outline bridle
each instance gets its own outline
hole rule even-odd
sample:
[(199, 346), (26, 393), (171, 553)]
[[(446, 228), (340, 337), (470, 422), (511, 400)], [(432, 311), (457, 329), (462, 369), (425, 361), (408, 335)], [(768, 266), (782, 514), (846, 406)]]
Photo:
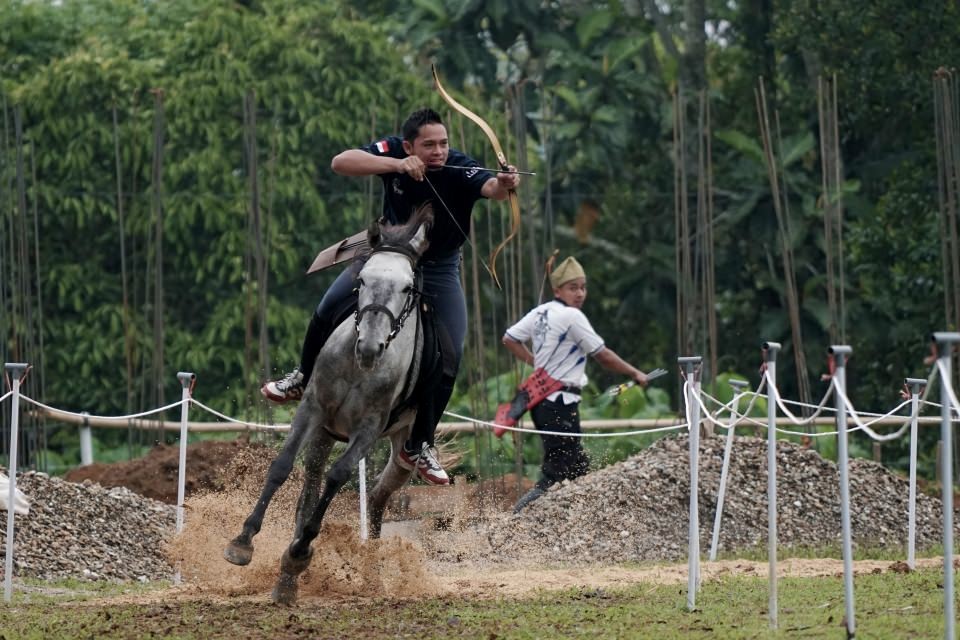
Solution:
[[(410, 286), (404, 304), (397, 316), (387, 306), (377, 303), (369, 303), (355, 312), (355, 328), (359, 332), (359, 326), (364, 313), (383, 313), (389, 317), (391, 329), (384, 343), (385, 350), (403, 328), (405, 322), (416, 307), (417, 300), (423, 293), (415, 286)], [(371, 252), (371, 256), (379, 252), (391, 252), (400, 254), (407, 258), (410, 263), (411, 270), (415, 270), (415, 266), (418, 259), (417, 255), (407, 248), (393, 245), (380, 245)]]

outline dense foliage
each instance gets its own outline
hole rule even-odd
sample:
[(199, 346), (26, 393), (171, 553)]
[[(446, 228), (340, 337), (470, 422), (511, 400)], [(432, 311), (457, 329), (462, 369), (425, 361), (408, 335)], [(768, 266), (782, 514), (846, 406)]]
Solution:
[[(697, 64), (705, 65), (711, 115), (719, 370), (745, 373), (756, 384), (761, 340), (779, 340), (785, 347), (780, 379), (785, 396), (797, 395), (777, 221), (758, 131), (754, 92), (761, 75), (775, 112), (804, 342), (812, 379), (824, 371), (824, 349), (829, 343), (816, 86), (818, 77), (837, 77), (844, 200), (848, 340), (856, 350), (850, 382), (857, 405), (890, 408), (902, 377), (923, 375), (927, 332), (945, 327), (931, 76), (960, 59), (960, 18), (957, 3), (878, 0), (861, 6), (836, 0), (705, 3), (707, 46), (700, 61), (683, 19), (697, 3), (623, 1), (528, 3), (428, 0), (408, 5), (369, 0), (348, 3), (92, 0), (62, 2), (13, 0), (0, 5), (0, 79), (4, 129), (0, 154), (1, 356), (41, 364), (48, 404), (106, 415), (147, 408), (178, 397), (177, 369), (199, 373), (198, 397), (230, 414), (258, 414), (258, 380), (295, 364), (306, 320), (329, 278), (302, 276), (314, 252), (362, 226), (377, 209), (379, 187), (372, 181), (338, 179), (327, 167), (333, 154), (395, 130), (400, 117), (423, 102), (445, 109), (429, 84), (429, 64), (435, 61), (448, 87), (495, 126), (513, 163), (539, 173), (521, 187), (526, 228), (500, 268), (512, 278), (502, 293), (479, 273), (477, 323), (454, 405), (487, 414), (514, 382), (489, 386), (512, 369), (498, 341), (504, 327), (539, 298), (542, 259), (555, 247), (587, 264), (591, 288), (586, 311), (613, 349), (642, 368), (670, 367), (676, 357), (675, 186), (672, 94), (696, 79)], [(473, 308), (472, 262), (499, 240), (508, 222), (496, 206), (478, 208), (476, 241), (466, 248), (468, 289)], [(450, 118), (453, 143), (492, 163), (486, 141), (471, 123)], [(653, 397), (650, 405), (676, 408), (677, 386), (666, 384), (669, 397)], [(619, 380), (595, 369), (596, 389)]]

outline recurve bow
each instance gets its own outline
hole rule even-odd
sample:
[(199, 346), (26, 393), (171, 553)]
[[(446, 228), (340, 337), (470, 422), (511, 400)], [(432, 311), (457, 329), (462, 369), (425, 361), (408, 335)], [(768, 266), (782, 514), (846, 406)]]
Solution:
[[(452, 97), (443, 87), (440, 81), (435, 65), (432, 65), (432, 72), (436, 90), (445, 101), (455, 110), (479, 126), (490, 142), (496, 155), (497, 161), (502, 171), (506, 172), (510, 171), (508, 162), (496, 135), (490, 126), (478, 115)], [(511, 230), (507, 236), (493, 251), (490, 257), (490, 271), (495, 283), (498, 288), (502, 288), (496, 273), (496, 258), (510, 240), (514, 238), (518, 232), (521, 224), (519, 201), (515, 189), (509, 189), (508, 198), (511, 210)]]

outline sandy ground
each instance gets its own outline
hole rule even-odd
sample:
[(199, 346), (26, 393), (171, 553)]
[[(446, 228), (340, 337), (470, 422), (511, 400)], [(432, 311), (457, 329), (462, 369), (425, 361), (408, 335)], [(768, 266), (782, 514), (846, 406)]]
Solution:
[[(688, 577), (687, 563), (629, 567), (625, 566), (556, 567), (486, 562), (474, 552), (478, 542), (469, 531), (435, 531), (428, 521), (414, 520), (385, 523), (383, 539), (361, 542), (356, 524), (333, 516), (315, 543), (314, 559), (302, 578), (299, 595), (301, 604), (329, 605), (373, 598), (402, 599), (453, 596), (480, 598), (521, 597), (545, 590), (620, 588), (641, 584), (686, 584)], [(281, 509), (268, 517), (255, 541), (254, 561), (246, 567), (235, 567), (221, 558), (222, 549), (238, 531), (246, 515), (241, 503), (218, 495), (193, 500), (184, 533), (171, 543), (170, 552), (180, 568), (182, 583), (171, 588), (133, 597), (124, 595), (123, 601), (146, 602), (175, 599), (267, 601), (277, 576), (279, 558), (291, 539), (290, 497), (280, 499)], [(807, 577), (843, 575), (842, 561), (831, 559), (786, 559), (778, 562), (777, 571), (779, 577)], [(700, 564), (701, 580), (708, 581), (736, 575), (768, 576), (768, 563), (743, 560), (725, 560)], [(902, 571), (906, 565), (889, 561), (859, 561), (854, 564), (856, 573)], [(443, 562), (432, 559), (427, 549), (439, 545), (449, 550), (462, 548), (467, 561)], [(942, 558), (925, 558), (917, 561), (918, 567), (941, 566)]]
[[(439, 596), (490, 597), (520, 597), (544, 590), (617, 588), (639, 584), (687, 584), (687, 563), (635, 566), (548, 567), (527, 563), (490, 562), (483, 551), (486, 545), (465, 527), (440, 532), (433, 526), (439, 517), (453, 524), (494, 511), (508, 509), (529, 486), (507, 476), (480, 487), (463, 483), (448, 487), (407, 486), (397, 494), (387, 517), (404, 519), (385, 523), (383, 539), (359, 542), (356, 494), (337, 496), (316, 543), (314, 560), (301, 579), (300, 599), (318, 604), (369, 598), (417, 598)], [(189, 487), (185, 530), (169, 543), (168, 554), (181, 573), (180, 585), (137, 597), (146, 601), (171, 599), (203, 599), (268, 600), (277, 575), (279, 559), (291, 538), (294, 507), (301, 480), (293, 476), (276, 495), (256, 542), (254, 561), (247, 567), (234, 567), (221, 558), (225, 545), (238, 533), (259, 492), (269, 457), (260, 449), (240, 442), (211, 444), (192, 446), (189, 455), (196, 475)], [(121, 485), (154, 492), (160, 500), (175, 489), (174, 447), (157, 447), (146, 458), (128, 463), (87, 468), (85, 474), (107, 486)], [(804, 577), (842, 575), (842, 561), (829, 559), (791, 559), (778, 562), (778, 575)], [(701, 580), (708, 581), (732, 575), (768, 576), (768, 563), (741, 560), (701, 563)], [(882, 561), (861, 561), (854, 564), (858, 573), (902, 570), (906, 565)], [(213, 482), (213, 470), (228, 469), (232, 483)], [(941, 566), (942, 558), (918, 560), (918, 566)], [(205, 489), (215, 493), (192, 495), (195, 489)]]

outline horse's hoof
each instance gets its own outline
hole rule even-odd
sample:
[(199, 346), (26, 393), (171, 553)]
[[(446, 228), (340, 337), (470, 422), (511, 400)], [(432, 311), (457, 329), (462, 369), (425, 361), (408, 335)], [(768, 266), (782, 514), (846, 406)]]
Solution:
[(275, 586), (272, 592), (272, 599), (274, 603), (282, 605), (292, 605), (296, 603), (297, 597), (297, 576), (285, 573), (281, 573)]
[(281, 558), (281, 569), (282, 575), (289, 574), (295, 576), (303, 572), (309, 565), (312, 559), (314, 552), (312, 547), (308, 547), (306, 554), (302, 557), (296, 558), (291, 555), (289, 547)]
[(238, 566), (246, 566), (251, 562), (254, 550), (253, 544), (240, 543), (235, 539), (226, 547), (223, 553), (223, 557), (229, 562)]

